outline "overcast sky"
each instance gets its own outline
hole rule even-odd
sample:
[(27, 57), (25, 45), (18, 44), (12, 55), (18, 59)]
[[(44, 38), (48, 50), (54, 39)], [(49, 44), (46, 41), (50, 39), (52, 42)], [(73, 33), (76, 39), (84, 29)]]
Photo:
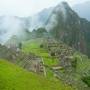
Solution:
[(59, 3), (62, 1), (66, 1), (72, 6), (76, 4), (82, 3), (86, 1), (90, 1), (90, 0), (0, 0), (0, 16), (3, 15), (16, 16), (25, 17), (30, 16), (42, 10), (42, 9), (57, 5)]

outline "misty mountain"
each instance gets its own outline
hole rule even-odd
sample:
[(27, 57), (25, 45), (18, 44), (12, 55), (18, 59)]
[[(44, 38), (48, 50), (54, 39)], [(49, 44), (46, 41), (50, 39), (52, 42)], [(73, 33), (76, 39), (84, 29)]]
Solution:
[[(26, 37), (28, 33), (27, 29), (27, 27), (28, 29), (27, 24), (25, 20), (27, 19), (17, 17), (15, 16), (1, 16), (0, 19), (0, 43), (4, 43), (14, 35), (16, 35), (19, 39), (24, 39), (25, 37), (25, 35)], [(21, 38), (21, 37), (22, 37), (23, 38)]]
[[(82, 52), (88, 55), (89, 57), (90, 51), (90, 35), (90, 22), (89, 22), (85, 19), (80, 18), (80, 16), (73, 10), (71, 8), (66, 2), (63, 2), (54, 7), (48, 8), (50, 9), (45, 9), (37, 14), (36, 15), (24, 18), (17, 17), (13, 16), (12, 17), (6, 16), (4, 16), (0, 17), (0, 43), (4, 43), (8, 41), (13, 35), (15, 35), (19, 38), (17, 39), (22, 39), (26, 40), (28, 38), (29, 40), (31, 35), (32, 36), (30, 32), (34, 30), (38, 30), (38, 28), (42, 27), (46, 29), (53, 37), (64, 42), (70, 46), (77, 49), (77, 50)], [(37, 33), (33, 33), (34, 36)]]
[(37, 29), (41, 27), (44, 27), (46, 22), (47, 22), (48, 19), (53, 9), (53, 7), (49, 8), (44, 9), (40, 12), (32, 16), (28, 17), (27, 18), (28, 25), (29, 31), (32, 31), (33, 29)]
[(71, 8), (76, 11), (79, 15), (80, 17), (85, 18), (90, 21), (90, 9), (89, 11), (90, 7), (90, 1), (87, 2), (79, 4), (76, 5)]
[(90, 51), (90, 42), (89, 44), (90, 40), (90, 22), (87, 21), (87, 20), (80, 18), (76, 12), (71, 9), (69, 5), (65, 2), (62, 3), (58, 5), (54, 8), (52, 13), (47, 22), (46, 25), (47, 30), (57, 39), (62, 41), (70, 46), (71, 46), (81, 52), (88, 55), (89, 57)]

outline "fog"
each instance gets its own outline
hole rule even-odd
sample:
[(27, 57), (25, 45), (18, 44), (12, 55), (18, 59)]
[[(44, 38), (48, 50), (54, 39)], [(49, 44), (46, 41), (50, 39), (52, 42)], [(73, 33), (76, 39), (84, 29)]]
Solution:
[(22, 29), (23, 31), (24, 26), (23, 21), (21, 21), (16, 17), (8, 16), (4, 16), (0, 22), (0, 43), (4, 44), (6, 41), (14, 35), (18, 35), (17, 36), (20, 34), (21, 34)]
[[(53, 7), (47, 9), (45, 6), (42, 8), (45, 9), (37, 14), (33, 15), (34, 16), (29, 15), (29, 17), (27, 17), (21, 18), (16, 16), (18, 15), (14, 16), (10, 15), (12, 16), (8, 16), (4, 15), (6, 16), (1, 16), (0, 19), (0, 43), (4, 44), (6, 42), (14, 35), (17, 35), (15, 36), (22, 37), (20, 36), (24, 35), (25, 30), (28, 29), (29, 31), (33, 31), (31, 30), (36, 29), (40, 27), (44, 27), (48, 30), (52, 29), (53, 27), (57, 25), (57, 21), (56, 16), (57, 18), (56, 14), (52, 14), (51, 16), (51, 14), (53, 11)], [(65, 21), (67, 18), (65, 6), (62, 5), (64, 4), (59, 4), (57, 7), (56, 5), (55, 12), (59, 12), (62, 13), (63, 17), (63, 21)], [(82, 1), (78, 2), (79, 1), (74, 2), (71, 0), (69, 0), (69, 4), (73, 5), (77, 3), (82, 3), (80, 2)], [(54, 5), (50, 5), (53, 6), (54, 6), (57, 4), (55, 3)], [(35, 8), (38, 6), (34, 6)], [(50, 7), (50, 6), (49, 4), (48, 7)], [(85, 0), (83, 0), (84, 3)], [(28, 25), (25, 24), (29, 23), (28, 24)], [(68, 0), (63, 0), (66, 1)], [(33, 12), (33, 7), (32, 10)], [(42, 10), (42, 9), (38, 9), (41, 10)], [(37, 10), (36, 13), (38, 12)], [(59, 3), (58, 1), (57, 3)], [(29, 10), (28, 11), (29, 13)]]
[(63, 22), (65, 22), (67, 18), (67, 12), (66, 7), (67, 9), (68, 4), (64, 2), (63, 2), (59, 4), (53, 9), (52, 14), (50, 17), (50, 18), (47, 25), (46, 24), (46, 29), (49, 31), (50, 30), (58, 24), (58, 23), (57, 20), (58, 22), (57, 17), (57, 13), (61, 13), (63, 20)]

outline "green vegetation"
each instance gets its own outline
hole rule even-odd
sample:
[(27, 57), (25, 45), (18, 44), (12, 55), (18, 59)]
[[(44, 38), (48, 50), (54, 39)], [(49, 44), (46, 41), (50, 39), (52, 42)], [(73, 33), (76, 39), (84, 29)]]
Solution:
[(30, 52), (35, 54), (36, 55), (41, 57), (44, 63), (44, 65), (48, 66), (50, 68), (45, 68), (46, 74), (46, 75), (48, 78), (52, 78), (53, 76), (53, 72), (49, 69), (53, 66), (55, 66), (59, 64), (59, 62), (57, 58), (50, 56), (50, 55), (46, 49), (42, 48), (41, 49), (41, 45), (43, 41), (43, 39), (38, 39), (34, 40), (36, 39), (32, 40), (34, 39), (31, 40), (27, 42), (24, 42), (23, 49), (23, 50), (25, 53), (29, 53)]
[[(35, 26), (31, 24), (32, 18), (31, 17), (26, 20), (25, 19), (25, 24), (21, 31), (19, 32), (23, 32), (19, 35), (20, 34), (12, 36), (5, 44), (5, 46), (0, 45), (0, 58), (7, 59), (5, 60), (0, 60), (0, 90), (73, 90), (74, 87), (77, 90), (90, 90), (90, 59), (87, 57), (90, 57), (90, 23), (86, 20), (79, 17), (77, 13), (72, 10), (67, 3), (63, 2), (63, 3), (52, 8), (51, 9), (50, 16), (49, 15), (45, 15), (45, 17), (42, 17), (45, 13), (49, 13), (45, 10), (44, 14), (40, 13), (39, 12), (38, 17), (36, 21), (41, 21), (38, 23), (42, 23), (42, 27), (32, 30), (30, 30), (31, 25)], [(63, 11), (61, 7), (63, 6), (65, 13)], [(38, 27), (39, 24), (36, 24), (35, 27)], [(49, 16), (47, 19), (46, 20), (46, 16)], [(88, 56), (86, 56), (82, 54), (86, 54)], [(13, 63), (17, 65), (15, 65), (11, 64)], [(1, 43), (3, 40), (2, 38)], [(1, 34), (3, 34), (2, 31)], [(8, 32), (3, 32), (6, 33)]]
[[(5, 77), (7, 77), (7, 74), (9, 74), (9, 75), (13, 73), (13, 71), (14, 71), (14, 75), (16, 75), (16, 76), (8, 76), (12, 78), (9, 81), (8, 80), (6, 80), (7, 78), (5, 78), (5, 80), (3, 80), (3, 77), (4, 75), (0, 76), (1, 78), (0, 80), (1, 80), (2, 84), (1, 84), (1, 87), (4, 87), (2, 86), (3, 85), (3, 82), (4, 82), (4, 84), (6, 84), (5, 86), (7, 86), (7, 85), (12, 85), (11, 83), (13, 83), (13, 81), (14, 81), (13, 87), (14, 86), (17, 85), (16, 83), (18, 83), (18, 85), (21, 85), (24, 86), (24, 85), (22, 85), (22, 84), (26, 84), (23, 81), (25, 81), (27, 83), (28, 82), (29, 83), (28, 86), (27, 85), (25, 85), (25, 87), (28, 87), (28, 89), (27, 90), (29, 90), (30, 88), (29, 86), (30, 86), (30, 83), (33, 82), (35, 80), (34, 78), (36, 78), (36, 80), (37, 80), (36, 83), (34, 82), (34, 83), (38, 88), (37, 83), (38, 85), (42, 85), (42, 86), (40, 86), (40, 89), (37, 90), (53, 90), (53, 89), (48, 89), (49, 87), (47, 89), (45, 88), (45, 89), (41, 89), (42, 86), (44, 86), (42, 85), (43, 83), (41, 84), (41, 82), (47, 83), (46, 82), (49, 82), (50, 81), (50, 82), (54, 82), (57, 83), (61, 85), (61, 88), (60, 89), (63, 87), (62, 85), (65, 85), (66, 82), (68, 84), (70, 85), (76, 89), (77, 88), (78, 90), (84, 90), (86, 88), (86, 90), (87, 90), (88, 87), (87, 87), (87, 84), (89, 86), (89, 82), (90, 80), (89, 80), (90, 73), (88, 73), (90, 71), (90, 60), (88, 59), (88, 57), (80, 53), (80, 52), (77, 52), (76, 51), (66, 45), (67, 45), (60, 42), (59, 44), (56, 40), (50, 39), (50, 40), (49, 39), (47, 40), (48, 39), (38, 38), (38, 39), (32, 39), (28, 41), (24, 41), (24, 42), (22, 42), (22, 50), (26, 55), (29, 55), (30, 54), (30, 55), (34, 55), (36, 57), (39, 56), (40, 59), (43, 61), (43, 64), (42, 65), (44, 68), (41, 75), (35, 75), (36, 74), (30, 73), (28, 75), (30, 74), (30, 75), (32, 75), (31, 77), (32, 77), (32, 79), (31, 82), (30, 82), (30, 80), (29, 80), (30, 76), (28, 76), (25, 74), (25, 75), (23, 74), (25, 72), (25, 73), (28, 73), (27, 71), (24, 70), (24, 72), (22, 73), (23, 70), (22, 69), (20, 69), (21, 71), (20, 71), (20, 74), (24, 75), (24, 76), (20, 76), (20, 77), (23, 77), (23, 79), (22, 78), (20, 79), (22, 83), (21, 84), (19, 84), (21, 82), (17, 80), (18, 77), (17, 71), (19, 73), (19, 71), (16, 69), (16, 71), (13, 70), (14, 68), (12, 68), (12, 70), (10, 69), (12, 71), (6, 70), (7, 72), (4, 72), (4, 73), (7, 73), (7, 74), (5, 74), (6, 76)], [(23, 61), (25, 63), (25, 61), (22, 60), (20, 60), (20, 64), (22, 64)], [(15, 90), (25, 90), (25, 89), (18, 89), (16, 88)], [(56, 89), (57, 90), (57, 88), (58, 86), (57, 85), (55, 86), (54, 86)], [(47, 86), (50, 85), (49, 83), (46, 84)], [(68, 88), (68, 86), (65, 86), (65, 88)], [(16, 63), (18, 66), (19, 62)], [(85, 74), (88, 74), (88, 75), (84, 76)], [(7, 82), (5, 83), (4, 81), (6, 80)], [(34, 86), (32, 86), (32, 84), (31, 84), (31, 87), (34, 87)], [(36, 88), (31, 90), (36, 90)], [(2, 89), (2, 90), (7, 90), (7, 89)], [(43, 77), (44, 74), (46, 77)], [(27, 78), (28, 78), (29, 81), (27, 81)], [(38, 77), (40, 80), (37, 80)], [(37, 82), (37, 81), (40, 81), (40, 83)], [(67, 67), (64, 67), (66, 65)], [(7, 69), (8, 69), (8, 66), (7, 66)], [(18, 68), (17, 66), (14, 66)], [(60, 69), (57, 69), (57, 68), (60, 68)], [(32, 76), (35, 76), (35, 77), (32, 77)], [(17, 80), (17, 81), (14, 81), (14, 80)], [(62, 83), (62, 81), (65, 81)], [(20, 88), (23, 88), (20, 86)], [(14, 89), (11, 89), (11, 90), (14, 90)], [(64, 62), (62, 62), (64, 60)], [(70, 65), (69, 67), (68, 65)], [(46, 82), (44, 80), (46, 80)], [(8, 83), (8, 84), (6, 84), (6, 83)], [(16, 86), (17, 88), (18, 86)], [(64, 88), (63, 90), (65, 90)], [(37, 73), (39, 74), (38, 72)], [(19, 61), (19, 59), (18, 60)]]
[(41, 27), (36, 30), (35, 28), (31, 33), (31, 38), (38, 38), (47, 37), (48, 35), (48, 33), (46, 29), (42, 27)]
[(82, 77), (83, 82), (85, 82), (88, 86), (89, 88), (90, 86), (90, 76), (86, 76), (88, 77)]
[[(85, 72), (86, 74), (90, 69), (90, 61), (87, 56), (84, 55), (78, 52), (71, 50), (73, 53), (70, 57), (73, 57), (70, 59), (72, 59), (71, 61), (72, 65), (71, 69), (74, 70), (70, 73), (66, 72), (67, 73), (62, 73), (62, 74), (61, 78), (65, 80), (65, 81), (69, 81), (67, 82), (72, 84), (73, 81), (73, 84), (74, 82), (73, 87), (75, 83), (75, 87), (79, 88), (80, 89), (84, 88), (85, 84), (83, 83), (81, 79)], [(42, 46), (43, 40), (44, 39), (37, 39), (35, 40), (35, 39), (27, 42), (24, 42), (23, 47), (23, 51), (27, 53), (31, 52), (38, 56), (39, 56), (44, 60), (44, 64), (50, 67), (51, 68), (53, 66), (59, 65), (60, 63), (60, 58), (58, 58), (51, 56), (47, 49), (43, 48), (45, 46)], [(59, 52), (61, 49), (61, 53), (63, 53), (65, 50), (68, 51), (68, 53), (70, 53), (70, 49), (69, 52), (66, 45), (62, 44), (62, 46), (61, 44), (62, 48), (59, 48), (57, 45), (54, 49), (53, 47), (49, 49), (53, 50), (57, 50), (57, 48)], [(47, 77), (48, 77), (52, 79), (54, 78), (53, 74), (53, 70), (52, 72), (49, 68), (46, 68)], [(64, 56), (65, 58), (65, 53), (63, 54)], [(68, 66), (67, 68), (69, 69)], [(62, 72), (61, 70), (60, 72)], [(68, 75), (68, 79), (67, 77)], [(59, 74), (59, 71), (58, 72)]]
[(48, 80), (45, 78), (35, 74), (22, 69), (23, 68), (21, 68), (10, 63), (4, 60), (0, 60), (0, 90), (73, 90), (72, 88), (66, 85), (65, 85), (61, 82), (57, 80), (51, 81), (52, 80)]
[(50, 55), (46, 49), (45, 51), (45, 49), (40, 47), (41, 44), (43, 39), (35, 39), (37, 40), (33, 40), (26, 42), (24, 42), (23, 49), (23, 51), (27, 53), (31, 52), (38, 56), (39, 56), (44, 60), (44, 64), (49, 66), (58, 65), (59, 62), (57, 58), (50, 56)]
[(77, 52), (74, 54), (74, 57), (77, 57), (77, 72), (82, 75), (82, 74), (87, 73), (90, 69), (90, 59), (88, 59), (88, 57)]

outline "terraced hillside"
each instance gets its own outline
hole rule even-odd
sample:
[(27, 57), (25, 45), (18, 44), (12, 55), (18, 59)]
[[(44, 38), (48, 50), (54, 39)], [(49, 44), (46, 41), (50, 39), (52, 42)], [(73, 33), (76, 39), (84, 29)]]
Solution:
[(81, 80), (84, 75), (85, 77), (85, 73), (86, 75), (88, 74), (89, 76), (90, 66), (90, 61), (87, 56), (84, 55), (79, 52), (78, 52), (74, 49), (73, 49), (62, 42), (58, 42), (51, 39), (47, 40), (47, 47), (46, 47), (49, 53), (50, 52), (54, 53), (55, 57), (57, 57), (58, 61), (59, 59), (59, 65), (64, 69), (58, 70), (55, 71), (55, 75), (60, 79), (61, 79), (68, 84), (73, 86), (73, 85), (80, 90), (86, 90), (90, 89), (87, 85), (88, 84), (86, 84)]
[(86, 90), (90, 89), (87, 85), (87, 84), (83, 82), (82, 78), (85, 74), (86, 72), (87, 74), (90, 69), (90, 61), (87, 56), (84, 55), (71, 48), (62, 42), (57, 42), (56, 40), (52, 39), (48, 40), (50, 39), (35, 39), (37, 40), (33, 39), (35, 40), (31, 40), (27, 42), (24, 42), (23, 45), (23, 52), (28, 53), (32, 52), (33, 53), (38, 56), (42, 57), (46, 73), (46, 76), (52, 79), (53, 78), (55, 77), (65, 82), (65, 83), (70, 85), (78, 89), (79, 90)]
[[(37, 56), (41, 57), (43, 62), (43, 65), (45, 69), (44, 68), (45, 72), (44, 70), (45, 74), (44, 75), (50, 78), (54, 77), (53, 76), (53, 71), (52, 67), (58, 66), (59, 65), (59, 61), (56, 57), (52, 57), (48, 52), (48, 50), (41, 47), (41, 45), (43, 41), (43, 39), (38, 39), (34, 40), (31, 40), (27, 42), (24, 42), (23, 47), (23, 52), (27, 53), (31, 53), (30, 52), (35, 54)], [(60, 68), (61, 68), (61, 67), (60, 66)]]
[(23, 68), (28, 69), (26, 70), (36, 72), (42, 74), (43, 74), (43, 71), (41, 73), (41, 67), (43, 69), (42, 66), (43, 62), (42, 64), (42, 59), (38, 56), (35, 55), (31, 53), (26, 54), (26, 53), (19, 51), (13, 50), (4, 46), (0, 45), (0, 57), (1, 59), (5, 59), (13, 63), (18, 65)]
[[(49, 80), (50, 80), (54, 82), (58, 80), (59, 84), (62, 81), (65, 86), (65, 84), (70, 86), (74, 88), (74, 89), (81, 90), (88, 90), (90, 89), (89, 87), (88, 80), (90, 79), (86, 79), (89, 77), (90, 65), (90, 61), (87, 56), (84, 55), (68, 46), (62, 42), (58, 42), (54, 39), (37, 38), (39, 39), (34, 39), (27, 41), (23, 42), (22, 45), (22, 50), (17, 52), (11, 49), (6, 48), (6, 47), (1, 45), (0, 48), (1, 52), (0, 53), (0, 58), (8, 60), (8, 61), (18, 65), (19, 66), (31, 72), (32, 71), (40, 75), (40, 77), (46, 77), (48, 81)], [(15, 89), (18, 90), (20, 89)], [(6, 88), (5, 90), (7, 90)], [(43, 88), (42, 90), (44, 90)], [(50, 90), (49, 88), (48, 90)]]
[(11, 63), (5, 60), (1, 60), (0, 58), (0, 90), (74, 90), (69, 86), (68, 86), (57, 80), (51, 81), (53, 80), (49, 80), (39, 75), (37, 75), (34, 73), (29, 72), (15, 65), (14, 65)]

